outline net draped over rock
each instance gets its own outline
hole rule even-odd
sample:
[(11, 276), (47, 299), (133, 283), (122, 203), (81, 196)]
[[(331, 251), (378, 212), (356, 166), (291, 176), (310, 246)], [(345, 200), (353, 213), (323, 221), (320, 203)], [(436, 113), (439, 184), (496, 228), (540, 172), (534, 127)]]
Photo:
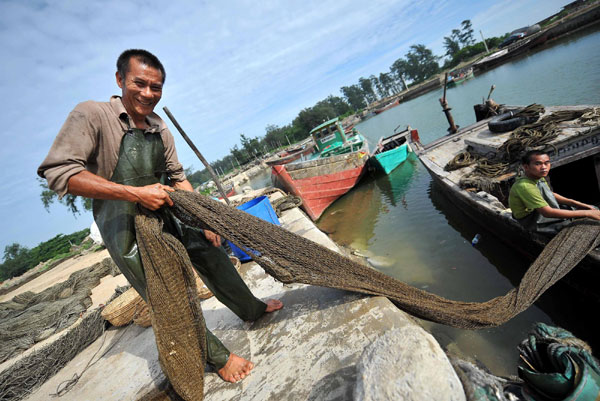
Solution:
[(539, 296), (576, 266), (589, 251), (600, 244), (600, 224), (595, 221), (579, 221), (564, 229), (550, 242), (525, 274), (519, 286), (504, 295), (485, 302), (466, 302), (449, 300), (431, 293), (418, 289), (345, 257), (318, 244), (258, 218), (196, 193), (178, 190), (169, 194), (174, 202), (173, 210), (176, 216), (186, 224), (209, 229), (226, 238), (242, 249), (251, 249), (259, 253), (247, 252), (269, 274), (283, 283), (300, 283), (341, 289), (373, 295), (385, 296), (400, 308), (419, 317), (458, 328), (477, 329), (501, 325), (529, 307)]
[(31, 347), (35, 343), (43, 340), (67, 327), (71, 326), (92, 303), (91, 298), (91, 290), (100, 283), (100, 279), (109, 274), (118, 274), (118, 270), (110, 258), (106, 259), (88, 268), (72, 273), (66, 281), (54, 285), (39, 293), (34, 293), (30, 291), (15, 296), (11, 301), (0, 303), (0, 363)]

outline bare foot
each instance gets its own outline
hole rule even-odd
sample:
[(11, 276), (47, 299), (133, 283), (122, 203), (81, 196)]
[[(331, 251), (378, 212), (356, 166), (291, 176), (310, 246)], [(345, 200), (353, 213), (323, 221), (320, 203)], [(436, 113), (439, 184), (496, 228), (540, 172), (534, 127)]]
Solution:
[(235, 383), (243, 379), (248, 375), (255, 365), (251, 362), (232, 353), (231, 353), (227, 362), (225, 366), (217, 371), (218, 373), (224, 381)]
[(273, 312), (275, 311), (283, 308), (283, 303), (279, 300), (274, 299), (270, 299), (266, 301), (267, 307), (265, 311), (267, 313)]

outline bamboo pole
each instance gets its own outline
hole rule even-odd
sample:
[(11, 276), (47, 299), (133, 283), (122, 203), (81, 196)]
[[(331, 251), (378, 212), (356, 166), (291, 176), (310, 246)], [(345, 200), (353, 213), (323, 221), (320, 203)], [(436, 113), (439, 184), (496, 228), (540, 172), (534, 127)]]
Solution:
[(207, 169), (215, 182), (220, 193), (229, 206), (230, 202), (222, 186), (218, 177), (215, 173), (213, 169), (197, 148), (179, 124), (166, 106), (163, 109), (169, 118), (178, 130), (184, 139), (192, 149), (196, 155), (201, 161)]

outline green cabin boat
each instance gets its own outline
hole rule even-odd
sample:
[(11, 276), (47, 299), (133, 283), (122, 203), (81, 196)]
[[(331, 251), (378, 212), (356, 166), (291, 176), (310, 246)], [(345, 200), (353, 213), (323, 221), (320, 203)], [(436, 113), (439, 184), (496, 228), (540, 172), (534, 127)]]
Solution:
[(362, 149), (365, 141), (364, 137), (357, 132), (355, 128), (348, 132), (346, 132), (338, 118), (334, 118), (321, 124), (310, 131), (310, 134), (313, 138), (315, 145), (315, 152), (312, 154), (311, 159), (328, 157), (353, 152)]

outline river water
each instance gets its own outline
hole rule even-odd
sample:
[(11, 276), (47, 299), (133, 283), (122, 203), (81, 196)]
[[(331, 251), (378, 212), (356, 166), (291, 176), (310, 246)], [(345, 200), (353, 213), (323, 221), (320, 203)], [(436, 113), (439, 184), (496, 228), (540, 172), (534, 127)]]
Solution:
[[(483, 227), (462, 214), (433, 184), (429, 175), (414, 155), (388, 176), (366, 176), (357, 187), (334, 203), (319, 220), (318, 226), (337, 242), (355, 249), (370, 257), (370, 262), (379, 270), (412, 285), (451, 299), (466, 301), (483, 301), (506, 293), (517, 285), (529, 262), (496, 239), (488, 227)], [(465, 126), (475, 122), (473, 105), (486, 96), (492, 84), (497, 86), (491, 98), (500, 103), (515, 105), (538, 103), (546, 105), (583, 104), (600, 104), (600, 29), (593, 28), (556, 41), (519, 59), (482, 74), (446, 92), (456, 124)], [(462, 357), (480, 361), (497, 375), (516, 375), (518, 355), (516, 347), (526, 336), (533, 323), (539, 321), (563, 327), (595, 345), (598, 337), (590, 328), (591, 314), (575, 302), (565, 289), (560, 286), (550, 290), (534, 306), (500, 327), (477, 331), (461, 330), (421, 320), (421, 324), (432, 333), (444, 348)], [(445, 134), (448, 126), (438, 101), (442, 94), (440, 89), (402, 104), (357, 125), (357, 129), (373, 144), (382, 136), (390, 135), (395, 127), (408, 125), (418, 129), (422, 143), (428, 143)], [(471, 246), (471, 240), (478, 233), (482, 237), (476, 246)]]

